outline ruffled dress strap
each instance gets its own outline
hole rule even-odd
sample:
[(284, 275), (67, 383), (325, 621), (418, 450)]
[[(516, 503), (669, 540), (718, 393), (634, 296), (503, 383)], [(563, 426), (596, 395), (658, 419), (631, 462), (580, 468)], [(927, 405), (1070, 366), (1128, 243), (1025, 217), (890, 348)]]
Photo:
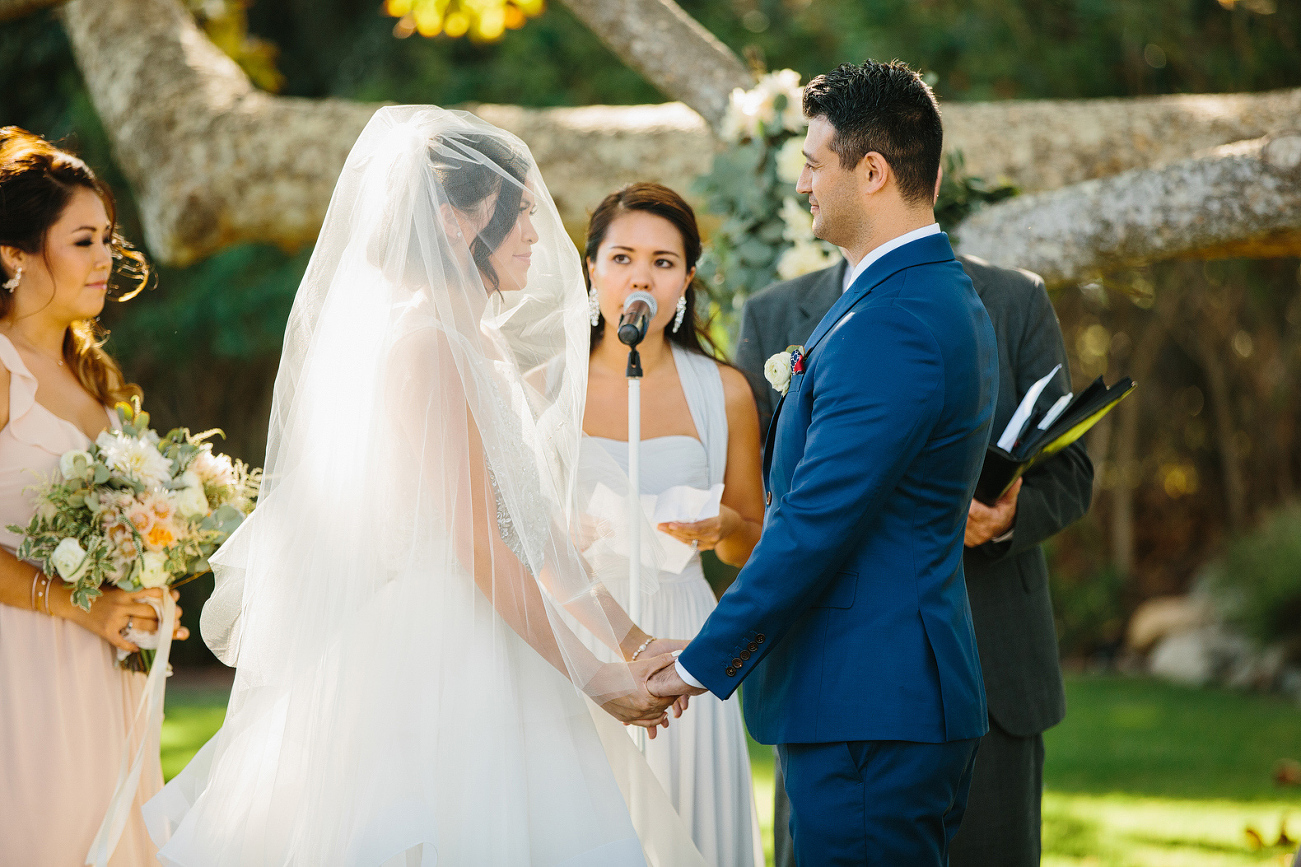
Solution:
[(38, 381), (25, 364), (15, 346), (6, 335), (0, 334), (0, 363), (9, 371), (11, 378), (9, 394), (9, 418), (6, 428), (20, 441), (29, 445), (43, 447), (47, 445), (49, 430), (41, 428), (41, 421), (35, 412)]
[(725, 475), (728, 443), (728, 428), (724, 390), (718, 363), (711, 358), (673, 345), (674, 360), (693, 420), (705, 449), (711, 485), (722, 483)]

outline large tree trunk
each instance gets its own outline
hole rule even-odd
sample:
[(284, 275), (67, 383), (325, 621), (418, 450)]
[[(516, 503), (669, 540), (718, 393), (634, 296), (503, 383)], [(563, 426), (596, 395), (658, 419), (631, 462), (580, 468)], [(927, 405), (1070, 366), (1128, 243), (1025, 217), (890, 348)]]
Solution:
[[(1111, 100), (950, 105), (944, 109), (950, 149), (961, 150), (971, 173), (1006, 177), (1028, 190), (1042, 189), (1174, 159), (1187, 160), (1174, 166), (1002, 203), (971, 219), (958, 230), (966, 249), (996, 261), (1034, 268), (1056, 282), (1103, 270), (1185, 255), (1294, 255), (1301, 251), (1301, 214), (1297, 206), (1297, 136), (1284, 136), (1188, 160), (1203, 149), (1288, 130), (1301, 112), (1301, 90), (1262, 94)], [(207, 39), (177, 0), (71, 0), (62, 13), (81, 70), (123, 170), (137, 192), (149, 245), (161, 260), (182, 265), (240, 241), (266, 241), (293, 248), (314, 239), (343, 159), (374, 107), (339, 101), (273, 97), (255, 90), (239, 68)], [(530, 144), (567, 223), (579, 226), (606, 191), (633, 179), (659, 180), (684, 191), (708, 165), (715, 143), (701, 117), (680, 103), (670, 105), (538, 110), (501, 106), (471, 107), (486, 119), (518, 134)], [(573, 5), (665, 92), (680, 93), (709, 114), (737, 72), (737, 58), (681, 20), (686, 14), (665, 0), (644, 8), (627, 0), (575, 0)], [(673, 44), (659, 42), (671, 31), (687, 34)], [(1150, 200), (1131, 194), (1131, 185), (1140, 185)], [(656, 65), (655, 51), (673, 61)], [(649, 25), (636, 18), (647, 9)]]
[(732, 89), (753, 87), (754, 78), (735, 54), (671, 0), (563, 0), (566, 6), (621, 59), (669, 97), (680, 101), (702, 115), (715, 130), (720, 126)]
[(1229, 145), (1204, 156), (1157, 169), (1137, 170), (1048, 192), (1022, 196), (991, 206), (964, 221), (956, 230), (960, 250), (1000, 264), (1025, 268), (1041, 274), (1050, 284), (1084, 279), (1101, 272), (1174, 258), (1197, 257), (1301, 255), (1301, 134), (1292, 133)]

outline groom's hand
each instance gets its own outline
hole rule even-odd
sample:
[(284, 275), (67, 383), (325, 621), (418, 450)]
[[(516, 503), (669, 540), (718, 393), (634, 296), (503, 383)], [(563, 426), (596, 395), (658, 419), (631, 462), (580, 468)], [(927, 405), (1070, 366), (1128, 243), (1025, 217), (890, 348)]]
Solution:
[(648, 682), (647, 686), (649, 691), (652, 695), (666, 697), (688, 697), (702, 694), (708, 690), (690, 686), (681, 678), (677, 671), (676, 665), (670, 664), (660, 669)]
[(964, 537), (965, 547), (976, 547), (1000, 536), (1011, 530), (1015, 521), (1018, 495), (1022, 485), (1023, 479), (1019, 477), (1003, 496), (998, 499), (992, 506), (988, 506), (973, 498), (969, 508), (969, 514)]

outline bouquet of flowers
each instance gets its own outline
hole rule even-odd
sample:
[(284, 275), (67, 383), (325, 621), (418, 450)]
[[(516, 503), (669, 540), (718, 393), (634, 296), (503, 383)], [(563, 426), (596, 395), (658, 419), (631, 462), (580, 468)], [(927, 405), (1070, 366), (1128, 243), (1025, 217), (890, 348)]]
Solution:
[[(72, 585), (72, 601), (87, 611), (106, 583), (128, 591), (178, 585), (209, 570), (208, 558), (255, 507), (262, 472), (227, 456), (214, 454), (208, 440), (218, 429), (195, 435), (180, 427), (161, 437), (149, 427), (149, 416), (136, 403), (117, 405), (121, 428), (103, 432), (87, 450), (72, 450), (61, 456), (58, 471), (35, 487), (36, 509), (28, 527), (8, 527), (23, 536), (16, 556), (40, 564), (43, 571)], [(145, 671), (149, 660), (139, 653), (126, 658), (124, 667)], [(134, 632), (129, 638), (144, 649), (149, 637)]]

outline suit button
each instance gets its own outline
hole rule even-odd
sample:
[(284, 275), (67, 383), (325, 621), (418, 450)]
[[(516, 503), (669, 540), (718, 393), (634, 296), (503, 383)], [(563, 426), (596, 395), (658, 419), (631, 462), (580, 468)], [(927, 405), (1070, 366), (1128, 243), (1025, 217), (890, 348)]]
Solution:
[(729, 667), (725, 669), (727, 676), (732, 677), (736, 675), (736, 671), (733, 667)]
[(742, 659), (738, 658), (733, 658), (731, 662), (732, 667), (739, 669), (742, 665)]
[(772, 495), (771, 491), (766, 493), (766, 506), (770, 506), (772, 502)]
[(760, 633), (755, 636), (754, 641), (758, 644), (762, 644), (765, 640), (765, 636), (761, 633)]
[(742, 661), (744, 661), (749, 659), (752, 653), (748, 650), (742, 650), (739, 655)]
[(748, 644), (747, 650), (751, 653), (757, 651), (758, 647), (758, 642), (753, 641)]

